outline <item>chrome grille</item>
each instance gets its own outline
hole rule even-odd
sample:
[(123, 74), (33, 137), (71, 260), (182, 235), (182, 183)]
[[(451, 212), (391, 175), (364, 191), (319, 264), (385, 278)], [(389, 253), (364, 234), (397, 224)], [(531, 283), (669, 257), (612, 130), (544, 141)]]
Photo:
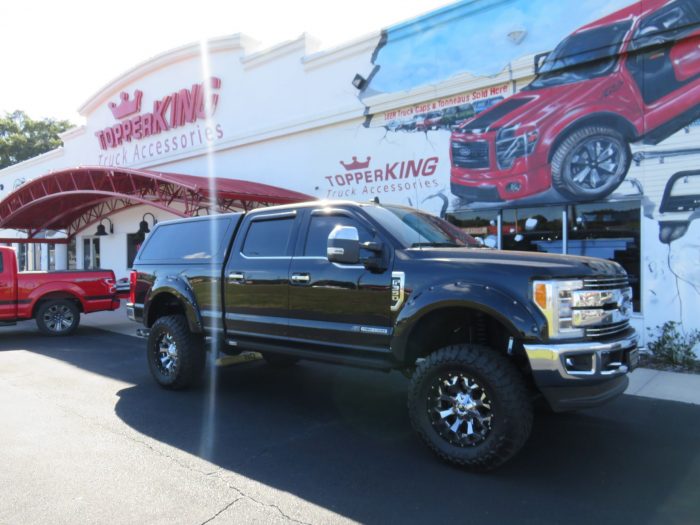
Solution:
[(597, 338), (605, 337), (626, 331), (629, 327), (629, 322), (630, 321), (626, 320), (615, 323), (597, 327), (593, 328), (588, 328), (584, 331), (588, 337)]
[(604, 277), (587, 278), (583, 280), (583, 289), (598, 290), (613, 289), (626, 288), (629, 286), (629, 281), (627, 275), (622, 275), (618, 276)]

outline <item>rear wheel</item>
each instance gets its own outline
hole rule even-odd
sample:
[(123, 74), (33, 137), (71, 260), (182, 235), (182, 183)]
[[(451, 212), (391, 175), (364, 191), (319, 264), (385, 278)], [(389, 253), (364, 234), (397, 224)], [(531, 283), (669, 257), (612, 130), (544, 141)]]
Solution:
[(80, 311), (74, 302), (66, 299), (57, 299), (55, 300), (48, 300), (42, 303), (37, 310), (35, 321), (40, 332), (45, 335), (52, 336), (63, 336), (71, 334), (77, 329), (80, 321)]
[(552, 184), (559, 193), (574, 201), (586, 201), (602, 199), (614, 191), (624, 179), (630, 166), (631, 152), (626, 139), (615, 129), (604, 126), (586, 126), (570, 134), (557, 148), (552, 158), (551, 166), (552, 174)]
[(170, 389), (183, 389), (198, 383), (202, 379), (205, 363), (205, 357), (204, 340), (201, 334), (193, 334), (189, 329), (186, 318), (182, 315), (171, 315), (158, 318), (151, 328), (147, 343), (147, 358), (150, 371), (153, 377), (160, 386)]
[(525, 443), (531, 431), (533, 412), (531, 401), (520, 373), (506, 357), (485, 346), (468, 344), (444, 347), (430, 355), (418, 365), (411, 381), (408, 403), (412, 425), (429, 447), (439, 456), (446, 461), (475, 470), (489, 470), (497, 467), (513, 457)]

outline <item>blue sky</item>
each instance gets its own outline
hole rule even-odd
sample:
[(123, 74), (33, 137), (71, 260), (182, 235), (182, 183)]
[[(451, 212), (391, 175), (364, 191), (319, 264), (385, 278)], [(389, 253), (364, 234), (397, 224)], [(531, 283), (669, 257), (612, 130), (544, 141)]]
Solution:
[[(425, 16), (387, 28), (387, 44), (379, 51), (375, 64), (381, 66), (370, 84), (371, 92), (392, 92), (406, 90), (425, 84), (440, 82), (465, 71), (481, 77), (498, 74), (510, 61), (526, 55), (551, 50), (565, 37), (578, 28), (607, 14), (633, 3), (631, 0), (464, 0)], [(524, 28), (528, 33), (523, 41), (516, 45), (507, 38), (508, 32)]]

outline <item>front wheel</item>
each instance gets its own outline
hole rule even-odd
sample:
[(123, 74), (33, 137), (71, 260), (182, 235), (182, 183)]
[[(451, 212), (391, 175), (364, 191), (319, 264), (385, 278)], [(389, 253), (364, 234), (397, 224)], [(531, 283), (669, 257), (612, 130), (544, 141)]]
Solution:
[(478, 471), (492, 470), (514, 456), (526, 442), (532, 427), (533, 411), (530, 397), (520, 373), (506, 357), (485, 346), (469, 344), (461, 344), (443, 348), (433, 353), (419, 363), (411, 381), (408, 404), (412, 425), (427, 445), (439, 456), (446, 461)]
[(173, 390), (186, 388), (199, 382), (203, 375), (205, 360), (204, 340), (201, 334), (195, 334), (190, 331), (186, 318), (182, 315), (171, 315), (158, 318), (151, 328), (147, 342), (147, 359), (150, 371), (153, 377), (160, 386)]
[(614, 191), (624, 179), (629, 169), (631, 158), (631, 152), (625, 137), (614, 129), (604, 126), (586, 126), (570, 134), (557, 148), (553, 155), (551, 165), (552, 183), (556, 190), (565, 197), (573, 201), (588, 201), (602, 199)]
[(80, 312), (74, 301), (62, 299), (57, 300), (48, 300), (42, 303), (37, 310), (35, 319), (38, 329), (42, 334), (50, 336), (63, 336), (71, 334), (77, 329), (80, 321)]

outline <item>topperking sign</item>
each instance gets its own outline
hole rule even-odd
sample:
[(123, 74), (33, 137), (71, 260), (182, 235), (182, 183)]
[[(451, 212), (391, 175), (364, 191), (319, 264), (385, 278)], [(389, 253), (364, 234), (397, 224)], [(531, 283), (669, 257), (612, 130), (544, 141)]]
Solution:
[[(198, 124), (187, 132), (143, 143), (127, 144), (160, 135), (212, 117), (217, 110), (220, 94), (221, 78), (211, 77), (208, 86), (203, 82), (179, 90), (154, 101), (151, 112), (141, 112), (143, 92), (137, 89), (132, 96), (126, 92), (120, 93), (120, 103), (110, 102), (108, 106), (117, 123), (95, 132), (100, 148), (104, 153), (99, 154), (99, 165), (124, 165), (138, 162), (164, 154), (188, 149), (223, 137), (223, 130), (221, 124), (213, 124), (209, 122), (203, 127)], [(207, 104), (207, 94), (210, 98)]]

